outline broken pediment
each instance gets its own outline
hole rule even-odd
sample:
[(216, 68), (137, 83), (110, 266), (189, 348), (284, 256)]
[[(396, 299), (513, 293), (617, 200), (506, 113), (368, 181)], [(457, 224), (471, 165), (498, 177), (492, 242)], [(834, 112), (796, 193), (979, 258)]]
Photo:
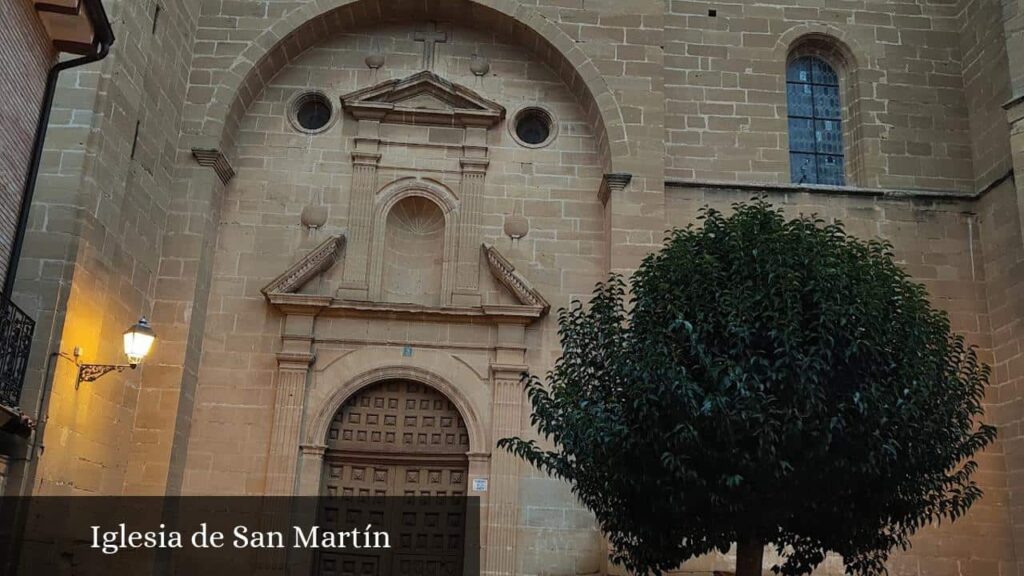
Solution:
[(330, 237), (311, 251), (261, 290), (264, 295), (269, 297), (273, 294), (292, 294), (297, 292), (310, 280), (327, 270), (336, 263), (344, 246), (345, 240), (344, 234)]
[(342, 106), (356, 118), (389, 122), (453, 126), (475, 126), (490, 127), (500, 122), (505, 116), (505, 109), (500, 105), (485, 98), (469, 88), (449, 81), (430, 71), (424, 71), (402, 79), (391, 80), (341, 96)]
[(549, 313), (550, 304), (528, 280), (518, 272), (512, 264), (491, 245), (483, 244), (482, 250), (491, 272), (498, 282), (517, 300), (518, 304), (488, 304), (473, 306), (434, 305), (348, 300), (325, 295), (298, 294), (304, 284), (330, 268), (338, 259), (345, 242), (344, 236), (335, 236), (325, 241), (261, 290), (270, 304), (283, 310), (300, 310), (331, 316), (452, 322), (485, 320), (497, 323), (530, 324)]
[(550, 304), (526, 278), (516, 271), (515, 267), (493, 246), (485, 243), (481, 246), (490, 270), (499, 283), (518, 299), (521, 305), (537, 309), (541, 315), (546, 314), (550, 309)]

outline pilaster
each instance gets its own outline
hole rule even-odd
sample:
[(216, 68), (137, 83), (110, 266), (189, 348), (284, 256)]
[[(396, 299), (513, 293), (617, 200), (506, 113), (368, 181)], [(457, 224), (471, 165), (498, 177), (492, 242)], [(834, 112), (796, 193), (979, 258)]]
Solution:
[[(519, 458), (503, 450), (495, 449), (491, 458), (490, 489), (486, 527), (485, 553), (483, 560), (483, 573), (489, 575), (511, 575), (515, 573), (516, 562), (517, 534), (519, 522)], [(520, 325), (500, 325), (498, 336), (498, 346), (494, 363), (490, 366), (493, 392), (492, 417), (492, 437), (495, 441), (520, 434), (524, 395), (521, 376), (528, 368), (525, 364), (525, 327)]]
[[(486, 157), (486, 148), (471, 148), (467, 146), (467, 153), (478, 153), (476, 157), (464, 156), (461, 160), (461, 176), (460, 199), (461, 221), (459, 233), (459, 243), (456, 290), (454, 292), (453, 305), (480, 305), (479, 283), (480, 257), (480, 204), (484, 189), (486, 173), (489, 161)], [(467, 141), (474, 138), (473, 131), (481, 131), (484, 139), (487, 133), (482, 130), (470, 128), (466, 132)]]
[(320, 493), (323, 462), (327, 449), (327, 445), (316, 445), (304, 444), (299, 447), (300, 456), (299, 469), (299, 477), (297, 491), (298, 496), (318, 497)]
[(378, 167), (381, 159), (379, 134), (380, 122), (375, 120), (359, 120), (359, 135), (355, 143), (356, 149), (352, 154), (352, 180), (350, 190), (348, 236), (345, 265), (342, 282), (338, 292), (339, 297), (352, 300), (369, 300), (369, 288), (367, 278), (369, 266), (369, 256), (373, 219), (374, 195), (376, 191)]
[(627, 188), (632, 180), (632, 174), (624, 173), (605, 174), (598, 192), (598, 197), (605, 209), (605, 253), (606, 271), (611, 272), (621, 268), (615, 262), (613, 255), (613, 247), (624, 240), (622, 233), (629, 228), (624, 226), (622, 220), (628, 215), (629, 205), (625, 197)]
[(312, 336), (314, 317), (310, 315), (289, 314), (285, 320), (282, 338), (282, 349), (278, 354), (278, 367), (272, 429), (266, 476), (265, 494), (269, 496), (290, 496), (296, 493), (296, 475), (298, 463), (301, 421), (310, 366), (315, 358), (312, 352)]

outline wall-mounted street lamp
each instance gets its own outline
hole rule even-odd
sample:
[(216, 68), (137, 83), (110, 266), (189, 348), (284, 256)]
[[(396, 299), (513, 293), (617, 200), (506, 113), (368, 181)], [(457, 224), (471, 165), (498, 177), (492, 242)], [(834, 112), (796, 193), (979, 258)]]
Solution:
[(78, 363), (78, 377), (76, 383), (76, 389), (84, 382), (92, 382), (111, 372), (122, 372), (127, 369), (135, 369), (144, 359), (148, 354), (156, 338), (155, 334), (144, 316), (134, 325), (125, 332), (123, 338), (124, 352), (129, 364), (90, 364)]

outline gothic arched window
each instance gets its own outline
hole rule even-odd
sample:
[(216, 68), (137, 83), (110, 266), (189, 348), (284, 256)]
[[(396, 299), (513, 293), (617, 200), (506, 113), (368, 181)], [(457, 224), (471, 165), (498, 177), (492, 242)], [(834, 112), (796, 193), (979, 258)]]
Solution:
[(789, 65), (787, 72), (787, 93), (791, 172), (792, 183), (845, 186), (845, 166), (839, 79), (835, 69), (823, 59), (813, 56), (795, 58)]

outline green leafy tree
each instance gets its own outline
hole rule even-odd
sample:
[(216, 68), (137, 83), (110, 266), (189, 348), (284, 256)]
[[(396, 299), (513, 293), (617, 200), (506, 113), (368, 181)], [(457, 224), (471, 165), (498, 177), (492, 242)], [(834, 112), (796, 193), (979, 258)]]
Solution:
[(662, 249), (646, 258), (632, 279), (627, 301), (625, 281), (616, 276), (598, 287), (588, 308), (576, 303), (559, 317), (563, 355), (544, 381), (524, 375), (534, 424), (553, 450), (519, 438), (502, 439), (499, 445), (570, 484), (576, 496), (594, 513), (613, 547), (612, 559), (641, 574), (658, 574), (696, 556), (738, 545), (737, 575), (760, 575), (764, 546), (773, 546), (784, 559), (775, 570), (786, 575), (806, 574), (823, 561), (827, 550), (842, 554), (847, 574), (880, 574), (892, 549), (909, 547), (909, 537), (926, 524), (962, 516), (982, 495), (972, 477), (977, 467), (972, 457), (995, 439), (995, 428), (978, 423), (989, 370), (961, 338), (952, 334), (947, 316), (929, 306), (925, 291), (895, 263), (889, 244), (850, 237), (841, 226), (806, 217), (790, 220), (760, 199), (735, 205), (732, 215), (705, 208), (700, 227), (673, 230)]

